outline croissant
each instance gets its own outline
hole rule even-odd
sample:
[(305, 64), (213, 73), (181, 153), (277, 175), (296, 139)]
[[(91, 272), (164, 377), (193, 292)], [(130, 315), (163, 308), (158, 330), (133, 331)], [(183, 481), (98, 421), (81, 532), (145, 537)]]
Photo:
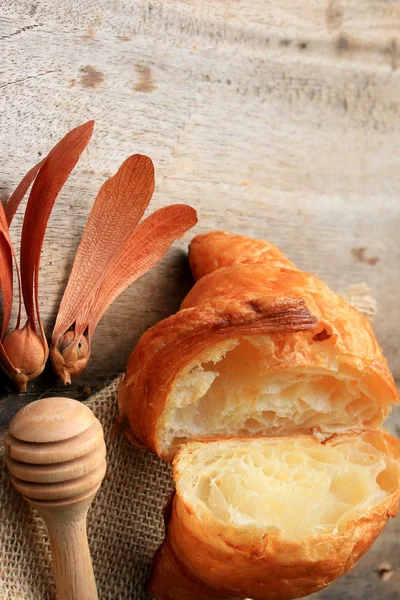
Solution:
[(399, 401), (396, 386), (368, 320), (316, 277), (298, 269), (278, 248), (266, 242), (218, 231), (194, 237), (189, 250), (190, 265), (196, 283), (183, 302), (180, 311), (144, 333), (128, 361), (127, 371), (119, 386), (119, 406), (129, 439), (138, 446), (148, 448), (173, 464), (176, 493), (166, 514), (166, 539), (155, 556), (149, 591), (158, 600), (257, 599), (281, 600), (299, 597), (321, 589), (351, 568), (372, 543), (389, 517), (395, 515), (400, 494), (399, 441), (379, 429), (393, 404)]
[(362, 429), (377, 428), (382, 424), (392, 404), (398, 401), (397, 389), (368, 320), (314, 276), (299, 270), (272, 244), (236, 235), (217, 232), (198, 236), (191, 242), (189, 255), (192, 272), (197, 282), (185, 299), (179, 312), (155, 325), (142, 336), (128, 361), (126, 376), (120, 384), (120, 409), (128, 424), (127, 435), (137, 445), (149, 448), (167, 460), (171, 460), (182, 441), (278, 434), (318, 429), (332, 433), (357, 428)]
[(158, 600), (212, 600), (222, 598), (228, 600), (287, 600), (304, 596), (324, 588), (335, 579), (348, 571), (368, 549), (384, 526), (388, 517), (396, 515), (399, 496), (400, 466), (400, 443), (388, 433), (370, 432), (339, 434), (322, 444), (313, 436), (304, 436), (223, 440), (211, 442), (190, 442), (179, 451), (174, 461), (176, 492), (167, 516), (167, 537), (155, 556), (148, 592)]

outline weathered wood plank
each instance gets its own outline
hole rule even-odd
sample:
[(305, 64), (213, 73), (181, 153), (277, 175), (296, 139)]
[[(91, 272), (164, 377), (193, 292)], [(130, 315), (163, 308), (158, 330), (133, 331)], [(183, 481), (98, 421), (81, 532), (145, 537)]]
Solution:
[[(397, 239), (400, 222), (400, 171), (397, 160), (400, 125), (400, 3), (395, 0), (335, 0), (292, 3), (281, 0), (257, 0), (241, 2), (116, 0), (105, 2), (30, 0), (15, 2), (4, 0), (0, 16), (0, 198), (6, 199), (21, 177), (68, 129), (92, 117), (97, 120), (95, 136), (57, 202), (44, 247), (41, 274), (41, 308), (49, 335), (85, 221), (98, 188), (130, 153), (148, 153), (155, 162), (157, 184), (152, 209), (173, 202), (188, 202), (197, 208), (201, 220), (193, 233), (219, 228), (269, 239), (281, 247), (302, 268), (316, 272), (338, 291), (359, 280), (368, 283), (379, 306), (374, 327), (395, 374), (400, 379), (399, 323), (397, 316), (400, 299), (400, 246)], [(94, 339), (92, 359), (86, 373), (66, 393), (83, 398), (85, 385), (95, 388), (120, 371), (140, 334), (149, 326), (174, 311), (192, 283), (184, 251), (192, 235), (185, 236), (159, 265), (119, 298), (101, 322)], [(354, 571), (315, 597), (321, 600), (369, 598), (399, 599), (400, 556), (398, 544), (399, 520), (393, 521)], [(50, 373), (30, 387), (30, 393), (16, 400), (3, 380), (1, 391), (0, 429), (3, 433), (11, 417), (21, 404), (49, 390), (60, 393)], [(385, 559), (396, 570), (392, 578), (384, 582), (375, 571)], [(392, 431), (400, 435), (400, 418), (396, 410), (388, 423)], [(18, 215), (12, 233), (16, 238), (22, 222)]]
[[(148, 153), (156, 163), (157, 185), (153, 208), (175, 201), (192, 203), (201, 216), (196, 232), (218, 227), (267, 238), (281, 246), (302, 268), (318, 272), (336, 290), (363, 279), (371, 286), (380, 309), (374, 325), (396, 375), (400, 375), (399, 330), (395, 315), (400, 296), (398, 228), (400, 180), (397, 158), (398, 133), (400, 128), (398, 52), (399, 4), (361, 1), (335, 2), (308, 2), (305, 6), (266, 2), (167, 2), (101, 3), (90, 8), (86, 3), (5, 2), (0, 19), (1, 84), (0, 112), (2, 167), (0, 195), (7, 197), (23, 173), (69, 128), (93, 116), (97, 121), (95, 139), (58, 200), (44, 248), (41, 277), (42, 310), (49, 333), (79, 238), (97, 189), (127, 155), (136, 151)], [(176, 308), (183, 293), (173, 278), (188, 276), (176, 266), (173, 251), (160, 267), (126, 292), (106, 315), (95, 337), (93, 355), (86, 377), (102, 378), (121, 369), (140, 332)], [(190, 235), (176, 247), (186, 248)], [(18, 235), (19, 217), (13, 233)]]

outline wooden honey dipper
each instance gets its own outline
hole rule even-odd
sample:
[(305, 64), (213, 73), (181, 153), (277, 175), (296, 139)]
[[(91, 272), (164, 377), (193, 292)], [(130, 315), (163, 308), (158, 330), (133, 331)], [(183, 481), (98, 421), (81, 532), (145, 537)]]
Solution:
[(27, 405), (18, 412), (11, 422), (5, 441), (7, 465), (13, 485), (42, 516), (47, 526), (51, 544), (58, 600), (97, 600), (98, 596), (87, 539), (86, 526), (87, 511), (103, 480), (106, 469), (106, 453), (101, 424), (88, 407), (75, 400), (59, 397), (42, 399)]

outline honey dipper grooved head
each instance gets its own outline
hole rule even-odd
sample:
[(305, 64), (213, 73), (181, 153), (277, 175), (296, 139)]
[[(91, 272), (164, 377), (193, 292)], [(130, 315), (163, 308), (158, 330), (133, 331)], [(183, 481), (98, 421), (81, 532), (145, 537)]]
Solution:
[(27, 442), (41, 443), (56, 442), (74, 437), (85, 431), (96, 418), (89, 408), (78, 401), (67, 398), (59, 397), (53, 397), (36, 401), (29, 404), (22, 408), (12, 420), (9, 429), (9, 433), (17, 439)]
[(98, 489), (105, 473), (106, 465), (105, 457), (106, 453), (101, 424), (88, 407), (77, 401), (67, 398), (47, 398), (32, 403), (21, 409), (11, 422), (5, 441), (7, 457), (7, 465), (13, 485), (19, 491), (30, 501), (39, 502), (71, 502), (94, 495)]

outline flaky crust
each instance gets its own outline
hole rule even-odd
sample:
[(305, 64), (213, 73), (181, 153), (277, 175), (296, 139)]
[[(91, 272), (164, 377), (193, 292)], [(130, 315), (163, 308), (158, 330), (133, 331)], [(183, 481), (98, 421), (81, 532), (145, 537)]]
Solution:
[[(305, 596), (326, 587), (335, 579), (350, 570), (356, 562), (369, 548), (384, 526), (388, 518), (396, 515), (400, 492), (397, 480), (397, 489), (373, 508), (350, 522), (342, 533), (309, 537), (297, 542), (290, 542), (275, 534), (260, 532), (258, 528), (245, 528), (228, 525), (211, 516), (199, 515), (180, 492), (179, 488), (166, 512), (166, 539), (154, 558), (151, 577), (148, 589), (151, 595), (158, 600), (210, 600), (217, 599), (242, 600), (249, 597), (255, 600), (286, 600)], [(361, 435), (367, 440), (379, 438), (378, 445), (383, 453), (399, 459), (399, 441), (385, 432), (366, 432)], [(182, 469), (190, 468), (189, 464), (179, 464), (179, 454), (174, 463), (174, 479), (178, 484)], [(340, 436), (344, 439), (360, 435), (356, 433)]]
[(141, 338), (129, 359), (126, 374), (119, 386), (119, 404), (121, 417), (126, 425), (126, 434), (133, 443), (153, 450), (168, 460), (173, 459), (174, 449), (167, 451), (160, 446), (160, 425), (168, 396), (182, 372), (206, 350), (222, 341), (242, 335), (272, 335), (273, 345), (269, 359), (275, 369), (326, 367), (326, 354), (320, 347), (329, 345), (338, 363), (356, 371), (364, 383), (376, 398), (376, 412), (368, 426), (379, 427), (387, 414), (391, 404), (398, 401), (396, 386), (368, 320), (314, 276), (299, 270), (273, 245), (263, 241), (221, 232), (214, 232), (195, 237), (190, 246), (190, 261), (192, 272), (198, 281), (183, 302), (179, 312), (149, 329)]

